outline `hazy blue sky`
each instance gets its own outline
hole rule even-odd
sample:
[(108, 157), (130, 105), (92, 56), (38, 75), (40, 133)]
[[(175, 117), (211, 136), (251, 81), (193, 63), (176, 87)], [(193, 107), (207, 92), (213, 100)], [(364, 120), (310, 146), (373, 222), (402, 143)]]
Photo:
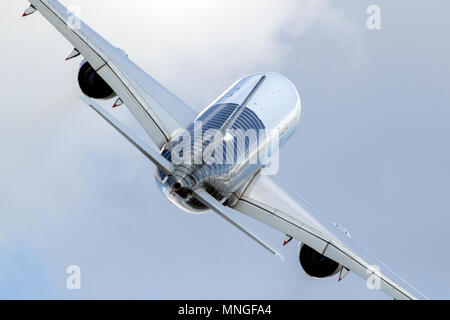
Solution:
[[(281, 177), (331, 219), (345, 226), (356, 239), (430, 298), (450, 298), (450, 200), (450, 89), (449, 3), (441, 1), (325, 0), (131, 1), (61, 1), (81, 7), (82, 18), (114, 44), (124, 49), (139, 65), (199, 111), (238, 78), (254, 71), (277, 71), (292, 80), (302, 94), (302, 117), (298, 130), (281, 152)], [(20, 16), (29, 3), (24, 0), (0, 2), (1, 76), (0, 163), (0, 298), (159, 298), (370, 299), (387, 298), (383, 293), (367, 290), (364, 282), (352, 273), (339, 285), (336, 278), (317, 280), (307, 277), (300, 267), (296, 243), (281, 249), (287, 261), (282, 263), (213, 214), (194, 216), (183, 213), (165, 200), (154, 184), (154, 167), (77, 98), (81, 95), (76, 82), (79, 61), (63, 63), (72, 48), (38, 13), (25, 19)], [(70, 292), (66, 287), (66, 267), (73, 264), (82, 267), (82, 290)], [(272, 243), (282, 245), (283, 235), (243, 216), (241, 220)], [(381, 7), (382, 30), (368, 31), (366, 8), (373, 3)], [(139, 131), (124, 107), (113, 113)]]

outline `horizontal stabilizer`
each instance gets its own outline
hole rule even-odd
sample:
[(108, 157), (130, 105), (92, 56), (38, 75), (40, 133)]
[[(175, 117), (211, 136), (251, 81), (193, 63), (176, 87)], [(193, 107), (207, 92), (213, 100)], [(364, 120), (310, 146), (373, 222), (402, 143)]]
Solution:
[(284, 257), (279, 253), (273, 249), (266, 243), (251, 232), (247, 230), (229, 217), (228, 218), (227, 212), (233, 212), (234, 210), (230, 208), (223, 205), (212, 196), (208, 192), (203, 189), (199, 189), (194, 191), (194, 195), (196, 199), (215, 212), (220, 216), (251, 238), (267, 250), (273, 254), (277, 256), (284, 262)]
[(130, 142), (142, 153), (167, 175), (172, 175), (173, 168), (172, 164), (159, 153), (159, 152), (133, 133), (114, 117), (97, 103), (91, 99), (83, 96), (81, 100), (91, 107), (104, 119), (112, 126), (123, 136)]

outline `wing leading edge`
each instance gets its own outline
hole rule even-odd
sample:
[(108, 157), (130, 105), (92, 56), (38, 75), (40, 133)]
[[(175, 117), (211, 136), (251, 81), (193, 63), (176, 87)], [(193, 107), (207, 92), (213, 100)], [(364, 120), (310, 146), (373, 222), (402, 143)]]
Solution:
[(115, 47), (98, 34), (57, 1), (53, 0), (29, 0), (32, 9), (40, 12), (74, 47), (91, 65), (94, 69), (108, 84), (117, 94), (159, 148), (163, 146), (170, 138), (174, 131), (187, 125), (196, 115), (195, 111), (152, 78), (129, 59), (123, 51)]
[(370, 277), (377, 277), (379, 289), (395, 299), (403, 300), (408, 299), (428, 299), (398, 276), (376, 258), (352, 240), (334, 224), (327, 219), (302, 198), (291, 191), (289, 187), (276, 177), (257, 175), (250, 183), (233, 208), (266, 224), (304, 243), (318, 252), (342, 265), (366, 280)]

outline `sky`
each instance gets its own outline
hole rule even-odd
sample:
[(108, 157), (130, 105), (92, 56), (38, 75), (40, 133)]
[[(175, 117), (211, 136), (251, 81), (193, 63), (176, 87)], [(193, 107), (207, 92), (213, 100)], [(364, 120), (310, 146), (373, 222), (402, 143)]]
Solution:
[[(199, 112), (236, 80), (249, 72), (268, 71), (279, 72), (294, 82), (302, 98), (302, 117), (296, 133), (282, 149), (279, 177), (335, 222), (344, 226), (355, 239), (431, 299), (450, 299), (450, 243), (447, 238), (450, 231), (450, 152), (449, 107), (450, 42), (444, 41), (450, 27), (446, 14), (450, 4), (442, 1), (328, 0), (164, 1), (76, 0), (60, 2), (80, 8), (81, 18), (111, 42), (125, 50), (137, 64)], [(336, 277), (321, 280), (309, 278), (300, 267), (296, 242), (281, 249), (284, 235), (245, 216), (238, 220), (279, 248), (287, 261), (276, 259), (214, 214), (190, 215), (180, 211), (161, 195), (154, 182), (154, 166), (78, 99), (81, 94), (76, 81), (79, 61), (63, 62), (73, 48), (39, 13), (22, 19), (28, 1), (0, 2), (1, 89), (0, 148), (0, 299), (388, 299), (382, 292), (368, 290), (360, 278), (351, 273), (339, 284)], [(366, 7), (376, 4), (381, 8), (381, 30), (368, 30)], [(77, 264), (81, 270), (81, 290), (68, 290), (66, 268)], [(124, 106), (112, 113), (141, 135), (142, 131)], [(109, 107), (114, 101), (101, 103)]]

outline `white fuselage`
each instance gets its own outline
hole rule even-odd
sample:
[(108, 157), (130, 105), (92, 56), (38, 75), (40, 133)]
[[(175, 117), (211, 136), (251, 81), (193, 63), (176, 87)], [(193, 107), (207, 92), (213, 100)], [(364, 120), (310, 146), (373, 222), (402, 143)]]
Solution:
[(162, 155), (173, 163), (175, 169), (172, 176), (168, 176), (157, 169), (156, 179), (162, 191), (176, 206), (191, 213), (201, 213), (207, 209), (190, 196), (192, 190), (205, 187), (211, 195), (229, 205), (236, 201), (241, 191), (256, 173), (264, 169), (273, 174), (277, 171), (279, 147), (295, 132), (300, 116), (301, 108), (300, 97), (294, 85), (283, 76), (273, 73), (258, 73), (246, 76), (237, 81), (215, 101), (201, 112), (188, 127), (176, 133), (162, 151)]

